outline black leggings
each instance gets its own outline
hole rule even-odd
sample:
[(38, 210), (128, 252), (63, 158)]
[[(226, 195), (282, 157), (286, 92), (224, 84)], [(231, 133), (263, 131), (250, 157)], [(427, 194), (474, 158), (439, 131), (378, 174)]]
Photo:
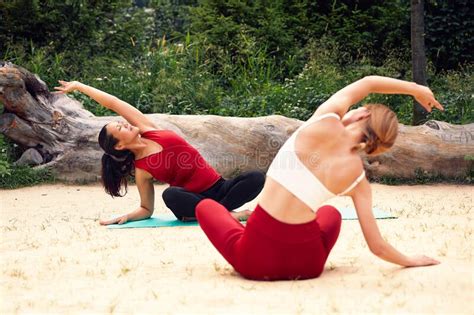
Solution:
[(226, 209), (231, 210), (235, 209), (252, 200), (259, 194), (263, 187), (265, 180), (265, 175), (257, 171), (250, 171), (242, 174), (234, 178), (226, 180), (222, 178), (217, 181), (212, 187), (205, 191), (200, 193), (196, 193), (190, 192), (180, 187), (171, 186), (164, 190), (162, 197), (166, 205), (174, 214), (179, 220), (183, 220), (183, 217), (195, 218), (195, 206), (202, 200), (208, 198), (212, 199), (223, 205)]

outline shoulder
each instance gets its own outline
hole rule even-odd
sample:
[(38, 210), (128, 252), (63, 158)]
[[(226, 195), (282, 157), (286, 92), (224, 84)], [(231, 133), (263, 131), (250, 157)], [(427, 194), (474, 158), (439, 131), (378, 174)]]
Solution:
[(332, 118), (337, 120), (341, 120), (342, 118), (342, 116), (338, 113), (334, 111), (320, 110), (318, 107), (318, 110), (307, 120), (310, 121), (323, 120), (328, 118)]
[(141, 127), (139, 132), (140, 132), (141, 135), (145, 135), (144, 134), (156, 132), (163, 131), (163, 129), (161, 129), (154, 127), (148, 126), (144, 126), (146, 127)]
[(151, 140), (160, 144), (165, 143), (171, 139), (180, 138), (176, 133), (171, 130), (163, 129), (159, 129), (153, 128), (155, 129), (149, 129), (143, 132), (140, 132), (140, 136), (143, 138)]
[(333, 115), (329, 116), (324, 115), (319, 117), (318, 116), (314, 116), (304, 123), (300, 132), (304, 136), (302, 137), (308, 136), (308, 139), (319, 142), (322, 141), (328, 141), (333, 140), (344, 131), (344, 126), (340, 120)]

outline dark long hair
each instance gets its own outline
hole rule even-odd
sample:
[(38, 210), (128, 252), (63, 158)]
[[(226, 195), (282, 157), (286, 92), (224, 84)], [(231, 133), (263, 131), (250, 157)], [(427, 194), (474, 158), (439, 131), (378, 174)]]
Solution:
[(123, 197), (127, 192), (127, 178), (131, 175), (134, 168), (134, 163), (135, 155), (129, 150), (116, 150), (114, 146), (118, 143), (118, 139), (107, 133), (106, 124), (101, 130), (98, 137), (98, 141), (100, 146), (105, 152), (101, 159), (102, 165), (101, 173), (102, 183), (106, 192), (114, 197)]

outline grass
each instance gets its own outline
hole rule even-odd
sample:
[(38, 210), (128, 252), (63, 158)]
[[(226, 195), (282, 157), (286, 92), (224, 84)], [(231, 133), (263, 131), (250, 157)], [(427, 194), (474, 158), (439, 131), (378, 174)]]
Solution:
[(469, 185), (473, 184), (473, 171), (471, 166), (470, 170), (465, 176), (461, 177), (446, 177), (442, 175), (438, 174), (431, 174), (427, 173), (420, 169), (415, 170), (415, 178), (403, 178), (394, 176), (390, 176), (370, 177), (371, 182), (373, 182), (388, 185), (420, 185), (440, 183), (461, 184)]
[(46, 169), (36, 169), (28, 167), (20, 167), (12, 166), (7, 174), (0, 176), (0, 189), (15, 189), (17, 188), (31, 186), (43, 183), (52, 183), (56, 181), (50, 170)]

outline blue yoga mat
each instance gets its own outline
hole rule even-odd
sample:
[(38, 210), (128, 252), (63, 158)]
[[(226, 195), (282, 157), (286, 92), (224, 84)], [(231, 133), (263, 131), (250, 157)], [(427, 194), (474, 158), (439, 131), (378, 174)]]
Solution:
[[(162, 227), (185, 226), (197, 226), (198, 222), (194, 221), (188, 222), (184, 222), (177, 220), (173, 214), (159, 214), (148, 219), (144, 220), (128, 222), (124, 224), (120, 225), (116, 224), (108, 225), (107, 228), (112, 229), (137, 228), (147, 228)], [(355, 209), (351, 208), (343, 208), (339, 210), (342, 216), (343, 220), (357, 220), (357, 215)], [(373, 212), (375, 218), (380, 219), (395, 219), (396, 217), (388, 213), (374, 207)]]

